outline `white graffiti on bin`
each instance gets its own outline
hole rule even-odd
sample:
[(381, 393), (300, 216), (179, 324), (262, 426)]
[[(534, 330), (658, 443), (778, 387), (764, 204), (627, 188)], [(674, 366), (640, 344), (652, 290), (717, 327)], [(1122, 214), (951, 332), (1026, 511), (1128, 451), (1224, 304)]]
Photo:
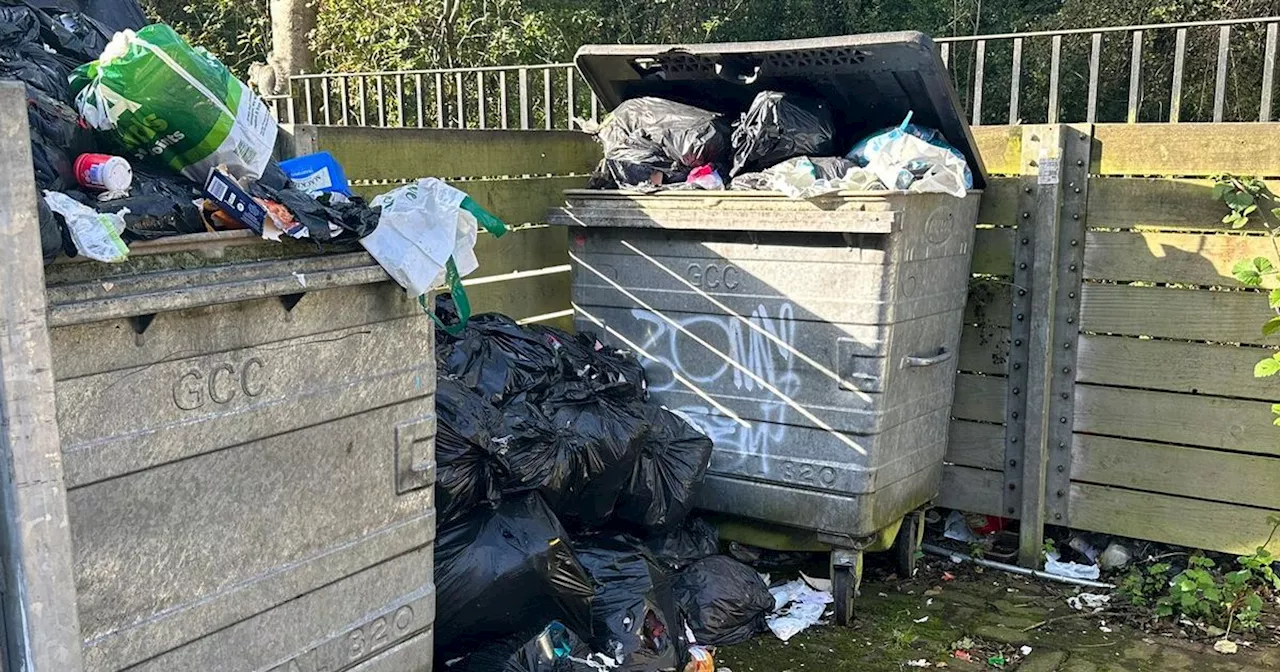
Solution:
[[(714, 441), (718, 450), (738, 455), (737, 464), (721, 466), (738, 473), (764, 474), (771, 446), (783, 440), (788, 428), (783, 422), (789, 410), (787, 401), (798, 392), (800, 380), (794, 371), (796, 323), (792, 304), (782, 303), (772, 318), (765, 306), (759, 305), (748, 318), (750, 326), (737, 316), (701, 315), (682, 317), (660, 316), (648, 310), (632, 309), (632, 316), (645, 323), (641, 349), (661, 361), (664, 367), (647, 367), (650, 390), (662, 398), (663, 391), (685, 391), (686, 384), (673, 378), (672, 369), (705, 394), (730, 407), (728, 396), (740, 398), (747, 395), (761, 399), (757, 410), (748, 416), (745, 426), (707, 404), (663, 402), (698, 424), (700, 429)], [(693, 334), (719, 353), (710, 351), (689, 334)], [(787, 398), (781, 399), (760, 380)], [(731, 382), (733, 391), (725, 390), (725, 382)]]

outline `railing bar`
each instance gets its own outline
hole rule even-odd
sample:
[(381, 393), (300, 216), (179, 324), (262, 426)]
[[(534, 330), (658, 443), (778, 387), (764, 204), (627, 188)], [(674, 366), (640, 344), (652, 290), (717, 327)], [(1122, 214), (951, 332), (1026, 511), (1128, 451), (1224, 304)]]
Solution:
[(340, 103), (341, 117), (341, 124), (345, 126), (349, 125), (349, 85), (347, 77), (339, 77), (339, 84), (341, 99)]
[(314, 124), (314, 119), (312, 93), (311, 80), (304, 80), (304, 94), (306, 101), (306, 124)]
[(551, 69), (547, 68), (543, 70), (543, 85), (545, 126), (545, 130), (553, 130), (553, 110)]
[(1066, 36), (1083, 34), (1157, 30), (1167, 29), (1230, 26), (1266, 23), (1280, 21), (1280, 16), (1271, 16), (1240, 19), (1227, 19), (1192, 22), (1176, 22), (1160, 24), (1145, 24), (1121, 26), (1112, 26), (1027, 32), (969, 35), (937, 38), (933, 40), (941, 46), (951, 43), (971, 42), (985, 40), (998, 40), (1018, 38), (1050, 37), (1056, 35)]
[(1169, 121), (1177, 124), (1180, 120), (1181, 100), (1185, 69), (1185, 61), (1187, 46), (1187, 29), (1177, 29), (1175, 44), (1175, 52), (1172, 78)]
[(1103, 35), (1095, 32), (1091, 37), (1091, 48), (1089, 64), (1089, 83), (1086, 118), (1088, 123), (1096, 123), (1096, 117), (1100, 71), (1100, 55)]
[(444, 82), (442, 73), (436, 73), (435, 78), (436, 119), (437, 127), (441, 129), (445, 128)]
[(527, 68), (519, 68), (519, 95), (520, 117), (520, 129), (525, 130), (530, 130), (529, 87), (529, 72)]
[(404, 75), (397, 75), (395, 79), (396, 83), (396, 106), (398, 126), (405, 127), (405, 110), (404, 87)]
[(457, 115), (457, 123), (459, 129), (466, 129), (465, 106), (465, 96), (464, 89), (463, 72), (457, 72), (454, 76), (456, 93)]
[(1224, 120), (1227, 75), (1230, 45), (1230, 38), (1231, 30), (1230, 26), (1222, 26), (1219, 30), (1218, 59), (1215, 80), (1213, 121), (1218, 124)]
[(1143, 33), (1139, 30), (1134, 30), (1132, 36), (1131, 71), (1130, 76), (1128, 110), (1127, 122), (1131, 124), (1138, 122), (1141, 102), (1141, 66)]
[(320, 79), (323, 99), (322, 110), (325, 125), (332, 125), (331, 114), (331, 95), (329, 82), (329, 78)]
[(425, 96), (423, 76), (420, 74), (414, 74), (415, 82), (417, 125), (418, 128), (423, 128), (425, 124)]
[(1023, 41), (1021, 37), (1013, 39), (1012, 65), (1008, 124), (1013, 125), (1019, 124), (1020, 83), (1022, 60)]
[(572, 130), (576, 113), (575, 106), (575, 80), (576, 72), (574, 67), (565, 68), (566, 80), (567, 106), (566, 128)]
[(365, 77), (361, 75), (358, 79), (359, 109), (359, 116), (360, 126), (364, 127), (367, 126), (367, 114), (366, 104), (367, 86)]
[(1271, 121), (1271, 112), (1274, 81), (1274, 73), (1276, 57), (1277, 38), (1280, 31), (1280, 25), (1271, 22), (1267, 27), (1263, 72), (1263, 77), (1259, 121), (1267, 122)]
[(500, 127), (506, 130), (509, 126), (508, 118), (509, 116), (508, 91), (507, 71), (504, 70), (499, 72), (500, 104), (500, 110), (501, 114)]
[(487, 129), (487, 114), (485, 82), (485, 73), (480, 71), (476, 71), (478, 110), (478, 128), (483, 129)]
[(985, 60), (986, 40), (977, 41), (973, 91), (972, 116), (972, 125), (977, 126), (982, 125), (981, 119)]
[(386, 116), (385, 103), (384, 84), (382, 75), (376, 78), (376, 93), (378, 108), (379, 126), (386, 127)]
[(1059, 120), (1060, 66), (1062, 41), (1062, 36), (1057, 35), (1052, 38), (1048, 110), (1047, 121), (1051, 124), (1056, 124)]

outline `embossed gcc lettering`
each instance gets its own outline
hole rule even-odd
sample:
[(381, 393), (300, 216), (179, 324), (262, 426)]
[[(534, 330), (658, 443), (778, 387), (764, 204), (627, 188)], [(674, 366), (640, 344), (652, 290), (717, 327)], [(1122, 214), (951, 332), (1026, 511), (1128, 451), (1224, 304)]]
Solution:
[(182, 373), (173, 384), (172, 391), (173, 400), (176, 407), (183, 410), (196, 410), (211, 402), (218, 405), (228, 404), (240, 396), (251, 398), (261, 395), (266, 388), (261, 371), (265, 365), (261, 359), (254, 357), (237, 366), (231, 363), (221, 363), (207, 370), (193, 368)]
[(723, 288), (727, 290), (734, 290), (741, 284), (741, 271), (736, 267), (729, 264), (720, 265), (712, 263), (706, 264), (691, 263), (686, 271), (689, 281), (696, 286), (711, 290)]

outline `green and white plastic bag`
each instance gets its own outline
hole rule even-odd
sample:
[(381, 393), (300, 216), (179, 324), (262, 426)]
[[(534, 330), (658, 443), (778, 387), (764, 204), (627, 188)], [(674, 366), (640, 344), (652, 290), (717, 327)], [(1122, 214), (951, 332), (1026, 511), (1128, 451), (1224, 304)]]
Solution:
[(71, 75), (71, 87), (79, 113), (91, 127), (109, 134), (131, 158), (169, 167), (202, 186), (213, 167), (224, 164), (234, 177), (260, 177), (271, 156), (278, 128), (266, 105), (213, 56), (188, 44), (165, 24), (152, 24), (135, 32), (128, 30), (117, 32), (98, 60), (80, 66)]
[[(381, 209), (378, 227), (359, 241), (376, 261), (413, 297), (417, 297), (438, 325), (454, 334), (462, 329), (470, 315), (470, 305), (460, 279), (476, 270), (479, 264), (474, 251), (480, 225), (497, 238), (506, 232), (507, 226), (480, 206), (465, 193), (435, 178), (424, 178), (375, 197), (369, 205)], [(425, 304), (425, 295), (429, 290), (448, 285), (461, 321), (455, 325), (444, 325)]]

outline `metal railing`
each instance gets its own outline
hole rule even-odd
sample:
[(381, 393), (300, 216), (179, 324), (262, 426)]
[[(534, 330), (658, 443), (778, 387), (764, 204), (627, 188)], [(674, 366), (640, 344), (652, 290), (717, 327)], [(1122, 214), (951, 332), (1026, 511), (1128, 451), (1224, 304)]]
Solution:
[[(1107, 122), (1272, 121), (1277, 43), (1280, 17), (1256, 18), (935, 38), (971, 124)], [(269, 98), (278, 119), (300, 123), (332, 125), (475, 129), (571, 129), (576, 117), (599, 120), (600, 103), (572, 64), (554, 64), (448, 69), (308, 74), (290, 77), (290, 93)]]
[(270, 98), (278, 118), (299, 123), (350, 126), (414, 127), (421, 128), (554, 130), (574, 128), (573, 118), (599, 119), (600, 103), (572, 64), (535, 65), (445, 69), (306, 74), (290, 77), (290, 94)]

